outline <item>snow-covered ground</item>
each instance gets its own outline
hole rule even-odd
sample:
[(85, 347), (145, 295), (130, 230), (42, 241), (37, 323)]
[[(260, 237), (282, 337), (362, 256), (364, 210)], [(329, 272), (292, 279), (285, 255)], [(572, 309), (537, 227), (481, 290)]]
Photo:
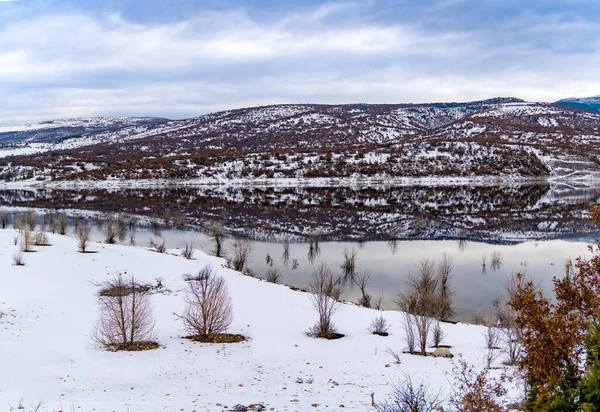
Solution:
[[(366, 327), (380, 312), (345, 303), (333, 319), (344, 338), (332, 341), (309, 338), (305, 333), (317, 319), (308, 294), (291, 290), (287, 286), (269, 284), (223, 267), (224, 261), (197, 251), (194, 260), (185, 260), (173, 249), (170, 254), (161, 254), (139, 247), (92, 244), (93, 254), (78, 254), (75, 240), (69, 236), (49, 235), (51, 246), (34, 248), (37, 252), (24, 254), (26, 267), (12, 266), (12, 255), (19, 249), (14, 243), (17, 231), (0, 229), (0, 360), (0, 410), (11, 410), (21, 404), (26, 407), (45, 401), (40, 411), (213, 411), (227, 410), (237, 404), (265, 403), (267, 410), (283, 411), (330, 410), (370, 410), (372, 392), (379, 401), (391, 391), (389, 384), (405, 374), (449, 395), (449, 376), (453, 360), (400, 354), (401, 363), (396, 365), (387, 348), (400, 352), (404, 349), (401, 312), (389, 311), (382, 313), (392, 326), (390, 337), (370, 335)], [(150, 282), (160, 277), (171, 293), (155, 294), (151, 297), (160, 349), (143, 352), (108, 352), (93, 342), (90, 333), (97, 318), (96, 282), (102, 282), (118, 271), (134, 274), (139, 281)], [(209, 264), (226, 278), (234, 306), (234, 320), (229, 332), (246, 335), (250, 340), (236, 344), (199, 344), (182, 338), (185, 332), (173, 313), (181, 313), (183, 306), (183, 274), (195, 272)], [(485, 346), (482, 327), (460, 324), (442, 324), (445, 335), (443, 343), (450, 345), (452, 354), (463, 354), (468, 362), (483, 366)]]

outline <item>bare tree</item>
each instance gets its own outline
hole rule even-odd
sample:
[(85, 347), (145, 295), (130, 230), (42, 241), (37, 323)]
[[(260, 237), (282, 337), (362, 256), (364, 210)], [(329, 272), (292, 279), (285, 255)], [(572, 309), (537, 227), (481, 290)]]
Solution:
[(273, 258), (269, 255), (271, 254), (267, 254), (265, 258), (265, 262), (268, 266), (272, 267), (274, 263)]
[(450, 283), (452, 275), (453, 266), (452, 259), (447, 253), (444, 253), (437, 266), (437, 272), (439, 296), (439, 312), (437, 316), (439, 320), (448, 320), (452, 318), (454, 314), (452, 297), (454, 293)]
[(247, 265), (251, 259), (252, 246), (250, 241), (247, 239), (236, 239), (233, 245), (233, 251), (234, 255), (232, 260), (233, 268), (237, 271), (242, 272), (246, 269)]
[(316, 258), (320, 255), (320, 233), (318, 232), (311, 232), (309, 235), (309, 250), (307, 256), (311, 264), (313, 263)]
[(32, 252), (32, 246), (34, 242), (34, 237), (28, 226), (23, 230), (23, 231), (21, 235), (21, 243), (20, 247), (23, 252)]
[(224, 257), (225, 253), (224, 249), (225, 231), (223, 227), (220, 223), (215, 222), (211, 222), (208, 226), (208, 237), (213, 241), (214, 245), (212, 252), (216, 257)]
[(414, 332), (419, 348), (420, 354), (426, 355), (428, 337), (435, 318), (437, 318), (439, 313), (439, 299), (438, 288), (439, 282), (434, 273), (435, 263), (428, 259), (423, 259), (409, 272), (408, 281), (408, 291), (398, 291), (395, 302), (401, 310), (409, 314), (411, 321), (407, 326), (414, 327)]
[(110, 244), (115, 244), (118, 233), (115, 220), (112, 216), (108, 216), (106, 219), (104, 226), (105, 243)]
[(352, 249), (344, 248), (343, 253), (343, 262), (340, 268), (342, 269), (343, 277), (343, 282), (346, 284), (354, 282), (354, 278), (356, 273), (356, 263), (358, 256), (358, 251), (352, 247)]
[(491, 254), (491, 266), (494, 271), (495, 271), (499, 270), (502, 266), (502, 256), (500, 252), (498, 251), (493, 251)]
[(436, 412), (443, 411), (444, 397), (441, 392), (433, 393), (429, 386), (423, 383), (417, 385), (413, 383), (410, 375), (405, 375), (403, 380), (400, 380), (396, 383), (391, 384), (392, 390), (390, 397), (382, 402), (373, 403), (375, 412)]
[(116, 231), (117, 236), (120, 242), (123, 242), (126, 238), (128, 225), (125, 216), (121, 213), (120, 212), (117, 216), (115, 221)]
[(150, 302), (150, 293), (148, 289), (138, 284), (133, 276), (125, 278), (123, 274), (117, 273), (110, 281), (104, 284), (104, 289), (109, 287), (112, 293), (99, 295), (98, 300), (100, 316), (92, 334), (93, 339), (97, 342), (112, 350), (134, 350), (155, 339), (154, 328), (154, 322)]
[(356, 277), (355, 282), (359, 289), (361, 293), (361, 297), (359, 299), (358, 304), (363, 307), (370, 308), (372, 307), (372, 296), (368, 294), (367, 290), (370, 280), (371, 276), (371, 272), (358, 273)]
[(90, 242), (91, 227), (86, 224), (79, 224), (76, 229), (75, 234), (78, 248), (81, 253), (87, 253)]
[(280, 269), (279, 269), (275, 266), (268, 268), (265, 278), (268, 282), (278, 284), (276, 283), (280, 283), (282, 277), (282, 273)]
[(65, 212), (61, 212), (57, 217), (55, 221), (56, 227), (56, 231), (61, 235), (65, 235), (67, 231), (67, 217)]
[(405, 334), (405, 341), (408, 353), (415, 353), (416, 349), (416, 345), (415, 330), (414, 320), (415, 316), (407, 312), (404, 312), (404, 322), (403, 327)]
[(189, 260), (193, 258), (194, 254), (193, 243), (193, 241), (184, 241), (184, 249), (182, 249), (181, 256)]
[(9, 225), (10, 217), (8, 213), (7, 212), (4, 212), (0, 213), (0, 224), (2, 228), (3, 229), (4, 229)]
[(339, 280), (335, 279), (331, 270), (326, 264), (322, 263), (315, 268), (308, 286), (313, 306), (317, 311), (318, 315), (318, 322), (310, 329), (309, 334), (314, 337), (330, 339), (336, 337), (336, 330), (332, 321), (332, 317), (340, 308), (340, 304), (338, 300), (341, 296), (342, 290)]
[(186, 306), (182, 315), (175, 315), (182, 320), (187, 331), (196, 336), (207, 337), (211, 335), (225, 333), (229, 327), (232, 321), (233, 313), (231, 301), (225, 279), (215, 274), (211, 266), (207, 266), (195, 276), (187, 279), (189, 281), (185, 298)]
[(433, 345), (434, 347), (438, 347), (441, 343), (445, 335), (441, 327), (440, 321), (436, 320), (433, 327), (433, 335), (432, 333), (433, 341)]
[(28, 230), (34, 232), (37, 225), (37, 216), (35, 212), (29, 211), (21, 214), (16, 215), (14, 223), (14, 228), (20, 231)]
[(290, 260), (290, 243), (289, 241), (286, 237), (283, 241), (283, 251), (281, 259), (286, 266), (289, 264)]

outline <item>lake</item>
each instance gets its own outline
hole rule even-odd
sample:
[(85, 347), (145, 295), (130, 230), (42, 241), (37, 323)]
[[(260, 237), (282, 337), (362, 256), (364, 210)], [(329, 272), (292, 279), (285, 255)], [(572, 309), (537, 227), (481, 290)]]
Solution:
[[(194, 247), (210, 253), (213, 246), (203, 229), (215, 222), (224, 227), (228, 236), (226, 250), (231, 251), (232, 238), (243, 237), (252, 241), (252, 259), (248, 267), (260, 278), (268, 271), (267, 254), (283, 276), (282, 282), (302, 288), (306, 286), (314, 264), (324, 262), (340, 274), (344, 249), (357, 251), (357, 271), (372, 273), (368, 290), (375, 300), (382, 296), (383, 308), (394, 308), (393, 300), (397, 291), (405, 287), (408, 272), (422, 259), (440, 260), (445, 252), (452, 258), (455, 318), (468, 321), (478, 309), (490, 308), (494, 300), (503, 297), (506, 280), (512, 273), (526, 272), (537, 280), (547, 292), (552, 289), (552, 277), (564, 275), (564, 265), (569, 259), (588, 254), (587, 247), (597, 229), (589, 219), (589, 205), (599, 201), (598, 187), (566, 185), (534, 184), (498, 186), (490, 185), (374, 187), (231, 187), (220, 186), (106, 190), (66, 190), (38, 189), (0, 190), (1, 208), (13, 214), (24, 209), (37, 208), (40, 222), (44, 214), (64, 210), (73, 219), (77, 217), (94, 223), (93, 238), (102, 241), (103, 235), (99, 224), (107, 214), (121, 213), (136, 217), (135, 242), (139, 247), (164, 241), (169, 249), (182, 248), (185, 242), (193, 242)], [(318, 238), (318, 254), (309, 255), (309, 237)], [(286, 262), (282, 259), (284, 238), (290, 242), (290, 260)], [(356, 300), (359, 294), (356, 287), (346, 289), (345, 300)], [(121, 243), (129, 244), (129, 234)]]

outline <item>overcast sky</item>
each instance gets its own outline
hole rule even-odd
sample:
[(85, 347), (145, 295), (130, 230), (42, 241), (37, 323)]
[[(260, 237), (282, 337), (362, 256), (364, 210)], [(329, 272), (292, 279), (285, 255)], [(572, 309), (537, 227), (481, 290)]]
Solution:
[(32, 0), (0, 1), (0, 126), (63, 117), (111, 115), (134, 115), (184, 118), (222, 109), (279, 103), (348, 103), (353, 102), (384, 103), (476, 100), (499, 96), (513, 96), (535, 101), (553, 101), (564, 97), (600, 95), (600, 0), (375, 0), (339, 2), (260, 0), (91, 0), (66, 1)]

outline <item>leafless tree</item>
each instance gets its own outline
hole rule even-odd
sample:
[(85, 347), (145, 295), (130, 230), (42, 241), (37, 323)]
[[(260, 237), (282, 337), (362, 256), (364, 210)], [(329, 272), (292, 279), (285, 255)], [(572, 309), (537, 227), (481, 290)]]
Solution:
[(155, 243), (153, 239), (150, 239), (149, 246), (152, 249), (159, 253), (165, 253), (167, 249), (166, 246), (165, 240), (163, 239), (161, 244), (159, 244)]
[(439, 302), (439, 312), (437, 316), (439, 320), (450, 320), (454, 314), (452, 297), (454, 293), (450, 283), (452, 275), (453, 266), (452, 259), (447, 253), (444, 253), (437, 266), (437, 270)]
[(22, 231), (21, 238), (21, 243), (20, 247), (23, 252), (31, 252), (32, 250), (32, 246), (34, 242), (34, 237), (28, 226)]
[(311, 264), (313, 263), (316, 258), (320, 255), (320, 233), (318, 232), (311, 232), (309, 235), (309, 250), (307, 256)]
[(364, 272), (357, 274), (355, 282), (359, 289), (361, 293), (361, 297), (359, 299), (358, 304), (363, 307), (370, 308), (372, 307), (372, 296), (368, 294), (367, 290), (370, 280), (371, 276), (371, 272)]
[(2, 228), (3, 229), (4, 229), (9, 225), (10, 217), (8, 213), (7, 212), (4, 212), (0, 213), (0, 224)]
[(244, 271), (246, 269), (247, 265), (251, 259), (252, 246), (250, 241), (247, 239), (236, 239), (233, 244), (233, 260), (232, 258), (233, 269), (240, 272)]
[(106, 219), (104, 226), (105, 243), (110, 244), (115, 244), (118, 233), (115, 220), (112, 216), (108, 216)]
[(265, 262), (267, 265), (272, 267), (274, 263), (273, 258), (269, 255), (271, 254), (267, 254), (265, 258)]
[(115, 222), (116, 232), (118, 238), (120, 242), (123, 242), (126, 238), (128, 225), (125, 216), (121, 213), (119, 213), (116, 218)]
[(408, 314), (412, 319), (409, 325), (414, 331), (419, 348), (420, 354), (426, 355), (428, 337), (435, 318), (439, 315), (440, 302), (438, 291), (439, 280), (434, 273), (435, 263), (428, 259), (423, 259), (409, 272), (408, 281), (408, 290), (398, 292), (395, 300), (400, 309)]
[(131, 231), (129, 235), (129, 246), (135, 246), (136, 244), (136, 235), (135, 231)]
[(86, 224), (79, 224), (75, 232), (76, 239), (78, 248), (81, 253), (87, 253), (90, 242), (91, 227)]
[(491, 266), (494, 271), (495, 271), (499, 270), (502, 266), (502, 257), (501, 253), (497, 251), (493, 251), (491, 254)]
[(341, 296), (342, 290), (339, 280), (335, 279), (331, 270), (325, 263), (320, 263), (313, 271), (308, 287), (310, 293), (313, 306), (317, 311), (318, 315), (318, 321), (311, 329), (309, 333), (311, 336), (321, 338), (332, 338), (336, 334), (336, 330), (332, 321), (332, 317), (340, 308), (340, 304), (338, 300)]
[(30, 211), (20, 214), (16, 215), (14, 223), (14, 228), (20, 231), (28, 230), (31, 232), (35, 231), (37, 224), (37, 216), (35, 212)]
[(56, 230), (59, 234), (64, 235), (66, 234), (67, 230), (67, 217), (65, 212), (61, 212), (57, 217), (55, 221), (56, 226)]
[(417, 385), (413, 383), (410, 375), (405, 375), (404, 378), (396, 383), (391, 384), (392, 392), (390, 396), (382, 402), (373, 403), (375, 412), (438, 412), (444, 410), (442, 406), (444, 404), (445, 398), (441, 392), (436, 393), (432, 392), (431, 388), (424, 383)]
[(441, 343), (445, 335), (441, 327), (439, 319), (434, 322), (432, 337), (433, 337), (433, 346), (438, 347)]
[(107, 287), (111, 288), (112, 294), (99, 294), (98, 298), (99, 310), (99, 318), (92, 334), (94, 340), (112, 350), (133, 350), (137, 345), (155, 340), (154, 327), (154, 322), (150, 302), (150, 291), (138, 284), (133, 276), (126, 277), (118, 272), (112, 279), (105, 284), (103, 289)]
[(213, 241), (214, 245), (212, 252), (216, 257), (224, 257), (225, 253), (224, 249), (225, 231), (223, 227), (220, 223), (215, 222), (211, 222), (208, 226), (208, 237)]
[(286, 266), (289, 264), (290, 260), (290, 243), (289, 241), (286, 237), (283, 241), (283, 251), (281, 259)]
[(189, 260), (193, 258), (194, 254), (193, 243), (193, 241), (184, 241), (184, 248), (181, 252), (181, 256)]
[(268, 268), (265, 279), (267, 280), (267, 282), (278, 284), (276, 283), (280, 283), (282, 277), (282, 273), (280, 269), (279, 269), (275, 266)]
[(187, 331), (193, 335), (206, 337), (210, 335), (225, 333), (231, 324), (233, 316), (233, 311), (231, 301), (225, 279), (220, 276), (215, 274), (211, 266), (207, 266), (195, 276), (187, 279), (189, 282), (187, 287), (185, 300), (186, 304), (183, 314), (176, 316), (182, 320)]
[(486, 256), (482, 256), (482, 261), (481, 265), (482, 269), (482, 274), (485, 274), (487, 270), (487, 260)]
[(404, 312), (404, 322), (403, 327), (405, 334), (405, 341), (408, 353), (415, 353), (416, 349), (416, 345), (415, 330), (414, 320), (415, 316), (407, 312)]
[(354, 283), (354, 279), (356, 272), (356, 263), (358, 256), (358, 251), (352, 247), (352, 249), (344, 248), (343, 253), (343, 262), (340, 267), (342, 270), (343, 275), (342, 279), (345, 284)]

